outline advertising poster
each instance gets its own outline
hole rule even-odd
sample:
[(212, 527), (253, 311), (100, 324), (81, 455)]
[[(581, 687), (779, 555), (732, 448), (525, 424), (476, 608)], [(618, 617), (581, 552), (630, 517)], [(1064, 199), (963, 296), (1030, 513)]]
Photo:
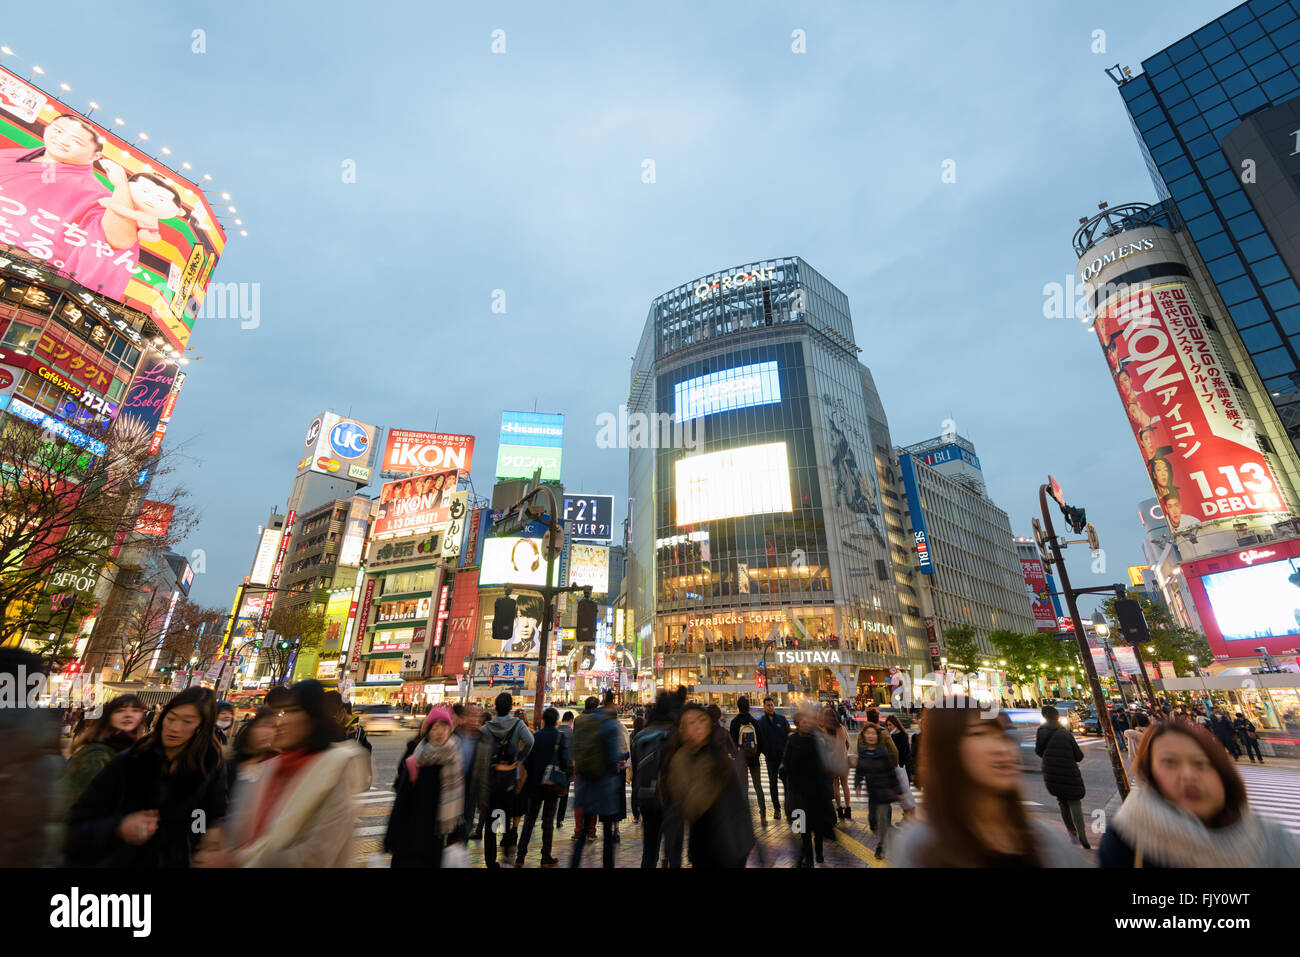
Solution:
[[(544, 585), (546, 576), (546, 563), (542, 554), (542, 539), (526, 537), (485, 538), (480, 575), (480, 584)], [(559, 565), (558, 561), (555, 565), (555, 578), (558, 579)]]
[(44, 266), (110, 299), (152, 316), (173, 346), (184, 349), (213, 271), (227, 240), (206, 198), (194, 184), (164, 167), (156, 160), (8, 71), (0, 67), (0, 212), (7, 224), (0, 232), (0, 242), (21, 251)]
[(350, 479), (361, 485), (367, 484), (371, 476), (370, 462), (374, 455), (377, 430), (375, 426), (328, 411), (312, 420), (306, 432), (303, 455), (297, 466), (299, 472), (308, 471)]
[(451, 507), (457, 488), (458, 473), (456, 469), (431, 475), (423, 475), (384, 484), (381, 490), (379, 510), (371, 536), (380, 538), (398, 535), (428, 532), (446, 525), (451, 521)]
[(1051, 602), (1052, 590), (1048, 585), (1041, 559), (1021, 559), (1022, 574), (1031, 603), (1037, 631), (1056, 632), (1057, 616)]
[(131, 440), (150, 443), (158, 427), (179, 372), (179, 366), (155, 355), (147, 358), (128, 388), (113, 426), (114, 434), (120, 441), (129, 436)]
[(165, 536), (169, 528), (174, 511), (174, 506), (150, 500), (144, 500), (133, 530), (138, 533), (151, 536)]
[(475, 436), (397, 429), (389, 429), (387, 436), (381, 468), (383, 472), (400, 473), (433, 473), (450, 470), (470, 471), (475, 440)]
[(789, 512), (793, 509), (786, 442), (778, 442), (736, 448), (679, 458), (675, 463), (676, 523), (679, 527), (703, 522), (757, 514)]
[(1168, 527), (1182, 533), (1211, 520), (1283, 513), (1287, 507), (1211, 341), (1190, 288), (1182, 282), (1160, 284), (1123, 297), (1100, 310), (1094, 325)]
[(1183, 563), (1182, 569), (1211, 649), (1216, 658), (1257, 658), (1261, 647), (1267, 654), (1291, 656), (1300, 643), (1300, 537), (1258, 545), (1239, 551)]
[(279, 547), (282, 530), (268, 528), (263, 531), (249, 580), (250, 584), (266, 585), (269, 581), (274, 563)]
[(470, 654), (476, 632), (478, 605), (478, 572), (473, 570), (459, 572), (454, 579), (447, 629), (446, 647), (444, 653), (444, 674), (464, 674), (464, 658)]
[(613, 495), (578, 495), (564, 494), (561, 505), (561, 520), (574, 539), (580, 540), (611, 541), (613, 524)]
[(530, 478), (540, 467), (542, 480), (560, 480), (561, 472), (564, 415), (559, 414), (513, 411), (504, 411), (502, 415), (496, 471), (496, 478)]
[(568, 572), (569, 584), (581, 586), (590, 586), (594, 594), (603, 595), (607, 593), (609, 588), (609, 547), (605, 545), (582, 543), (574, 543), (570, 546)]

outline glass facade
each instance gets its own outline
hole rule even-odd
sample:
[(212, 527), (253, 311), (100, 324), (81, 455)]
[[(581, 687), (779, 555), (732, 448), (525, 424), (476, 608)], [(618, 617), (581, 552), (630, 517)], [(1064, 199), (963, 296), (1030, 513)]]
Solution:
[[(911, 666), (876, 458), (846, 296), (801, 260), (794, 258), (748, 264), (677, 287), (652, 303), (633, 369), (628, 409), (676, 423), (678, 411), (698, 431), (682, 433), (681, 441), (630, 450), (631, 535), (628, 559), (629, 603), (642, 627), (643, 667), (651, 668), (664, 687), (693, 686), (699, 695), (728, 703), (757, 691), (755, 676), (766, 644), (770, 685), (787, 687), (786, 695), (884, 696), (890, 666)], [(775, 668), (774, 648), (834, 649), (837, 660), (832, 666)], [(764, 464), (732, 475), (716, 464), (760, 459)], [(784, 451), (783, 462), (772, 463), (771, 447)], [(693, 486), (677, 489), (679, 476)]]
[(1230, 160), (1224, 140), (1250, 116), (1294, 100), (1300, 92), (1300, 0), (1251, 0), (1142, 62), (1144, 72), (1119, 87), (1139, 139), (1152, 180), (1162, 198), (1171, 199), (1271, 398), (1294, 445), (1300, 445), (1300, 287), (1252, 204), (1242, 183), (1249, 173)]

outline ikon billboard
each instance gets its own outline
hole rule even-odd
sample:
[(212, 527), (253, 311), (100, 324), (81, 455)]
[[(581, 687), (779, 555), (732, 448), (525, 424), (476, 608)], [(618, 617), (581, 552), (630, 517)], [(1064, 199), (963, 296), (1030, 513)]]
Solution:
[(1258, 445), (1248, 416), (1244, 414), (1218, 355), (1210, 339), (1190, 288), (1180, 281), (1156, 285), (1122, 297), (1098, 311), (1095, 327), (1169, 528), (1179, 533), (1213, 520), (1285, 512), (1286, 503)]
[(227, 238), (205, 197), (194, 184), (160, 165), (159, 161), (0, 67), (0, 215), (5, 221), (0, 240), (91, 290), (153, 317), (172, 345), (183, 349)]
[(395, 429), (389, 429), (381, 467), (381, 471), (396, 473), (432, 473), (454, 469), (469, 472), (471, 467), (475, 436)]

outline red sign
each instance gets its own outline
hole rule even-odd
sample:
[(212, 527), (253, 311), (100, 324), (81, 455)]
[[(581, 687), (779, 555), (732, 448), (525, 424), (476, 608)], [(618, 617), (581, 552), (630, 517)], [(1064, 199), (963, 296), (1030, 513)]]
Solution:
[(116, 365), (110, 360), (103, 361), (87, 356), (74, 346), (59, 341), (47, 333), (43, 333), (35, 346), (36, 355), (54, 368), (66, 374), (76, 383), (90, 386), (101, 392), (106, 392), (108, 386), (116, 376)]
[(1056, 630), (1056, 616), (1051, 600), (1051, 593), (1046, 581), (1046, 575), (1041, 561), (1037, 559), (1021, 559), (1022, 573), (1032, 605), (1033, 613), (1037, 630), (1051, 632)]
[[(454, 579), (450, 611), (447, 620), (447, 642), (443, 660), (443, 674), (458, 675), (464, 673), (464, 658), (469, 655), (474, 643), (478, 609), (478, 570), (460, 571)], [(442, 612), (438, 620), (441, 627)]]
[(174, 510), (174, 506), (145, 499), (133, 530), (141, 534), (153, 536), (164, 536), (169, 528)]
[(375, 587), (376, 579), (371, 578), (367, 580), (363, 598), (356, 622), (356, 631), (353, 641), (353, 651), (351, 661), (351, 669), (355, 670), (360, 660), (361, 650), (365, 640), (365, 631), (369, 621), (369, 614)]
[(1287, 655), (1300, 644), (1300, 537), (1183, 563), (1180, 569), (1191, 593), (1212, 652), (1216, 659), (1235, 658), (1258, 658), (1257, 647), (1272, 655)]
[(1171, 529), (1182, 532), (1213, 519), (1286, 512), (1287, 506), (1257, 442), (1248, 416), (1244, 414), (1204, 325), (1190, 287), (1180, 282), (1162, 284), (1123, 297), (1101, 311), (1095, 326), (1156, 493)]
[(450, 470), (470, 471), (471, 465), (475, 436), (394, 429), (389, 429), (381, 470), (386, 472), (430, 474)]
[(424, 533), (446, 524), (451, 520), (450, 508), (452, 495), (456, 492), (458, 473), (454, 470), (430, 475), (423, 475), (385, 484), (382, 488), (379, 511), (372, 530), (372, 538)]

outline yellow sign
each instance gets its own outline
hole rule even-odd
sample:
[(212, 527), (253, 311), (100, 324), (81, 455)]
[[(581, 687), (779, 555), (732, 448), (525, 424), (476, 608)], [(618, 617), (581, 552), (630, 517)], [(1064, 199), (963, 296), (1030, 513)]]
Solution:
[(1128, 573), (1130, 580), (1134, 587), (1144, 587), (1144, 581), (1142, 572), (1150, 566), (1128, 566)]
[(625, 610), (620, 608), (615, 610), (615, 639), (617, 643), (622, 644), (625, 638)]

